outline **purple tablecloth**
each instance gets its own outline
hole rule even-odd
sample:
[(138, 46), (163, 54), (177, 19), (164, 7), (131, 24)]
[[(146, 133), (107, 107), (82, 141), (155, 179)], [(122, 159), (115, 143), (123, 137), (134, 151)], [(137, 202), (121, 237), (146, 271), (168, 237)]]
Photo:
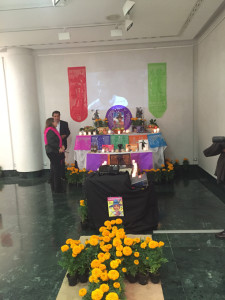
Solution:
[[(143, 152), (141, 153), (131, 153), (131, 159), (136, 161), (137, 165), (138, 163), (138, 167), (142, 173), (143, 169), (152, 169), (153, 167), (153, 159), (152, 152)], [(102, 153), (96, 154), (89, 153), (87, 154), (86, 169), (88, 170), (97, 171), (97, 170), (103, 162), (108, 160), (108, 154), (100, 154)]]
[(153, 159), (152, 152), (144, 152), (140, 153), (131, 153), (131, 160), (135, 160), (136, 164), (137, 162), (138, 167), (142, 172), (144, 168), (145, 169), (152, 169), (153, 167)]
[(104, 161), (108, 162), (108, 154), (96, 154), (88, 153), (87, 156), (86, 165), (86, 169), (88, 170), (97, 171), (97, 169), (101, 166)]

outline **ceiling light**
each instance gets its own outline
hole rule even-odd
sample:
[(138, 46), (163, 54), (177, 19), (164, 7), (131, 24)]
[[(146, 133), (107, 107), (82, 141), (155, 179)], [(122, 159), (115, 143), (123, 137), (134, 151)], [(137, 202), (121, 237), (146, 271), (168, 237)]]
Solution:
[(58, 39), (61, 40), (70, 40), (70, 33), (68, 32), (60, 32), (62, 33), (58, 33)]
[(111, 37), (117, 37), (122, 36), (122, 30), (117, 28), (112, 30), (111, 31)]
[(52, 0), (53, 7), (54, 6), (64, 6), (66, 1), (68, 0)]
[(124, 5), (123, 8), (123, 12), (125, 17), (127, 14), (129, 14), (129, 13), (135, 4), (135, 2), (133, 1), (127, 0)]
[(126, 31), (129, 31), (130, 29), (133, 25), (133, 21), (129, 18), (128, 17), (125, 21), (125, 27)]

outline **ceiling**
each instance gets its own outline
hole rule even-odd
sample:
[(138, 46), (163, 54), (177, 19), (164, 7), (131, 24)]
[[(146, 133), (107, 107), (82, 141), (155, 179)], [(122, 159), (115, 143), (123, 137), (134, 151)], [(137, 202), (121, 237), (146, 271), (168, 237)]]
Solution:
[[(150, 42), (192, 41), (201, 30), (214, 20), (225, 7), (225, 0), (135, 0), (135, 5), (130, 13), (130, 17), (134, 23), (132, 28), (127, 32), (124, 27), (125, 17), (123, 16), (122, 7), (126, 0), (61, 0), (59, 6), (53, 7), (52, 0), (0, 0), (0, 48), (19, 46), (35, 49), (60, 48), (72, 47), (127, 44), (149, 43)], [(124, 31), (122, 37), (111, 37), (110, 30), (114, 29), (116, 25)], [(60, 41), (57, 34), (63, 32), (70, 32), (70, 40)]]

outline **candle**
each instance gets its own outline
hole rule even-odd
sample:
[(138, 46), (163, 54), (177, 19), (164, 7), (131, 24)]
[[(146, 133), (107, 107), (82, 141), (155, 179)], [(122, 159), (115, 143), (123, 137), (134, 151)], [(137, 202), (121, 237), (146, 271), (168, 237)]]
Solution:
[(157, 129), (157, 133), (159, 133), (160, 129), (158, 127)]
[(129, 133), (129, 129), (128, 130), (127, 128), (126, 133)]
[(158, 129), (153, 129), (153, 133), (156, 133), (156, 130)]
[(122, 133), (120, 132), (122, 131), (118, 130), (118, 134)]
[(108, 133), (109, 134), (111, 134), (111, 130), (109, 128)]
[(93, 135), (96, 135), (96, 131), (95, 132), (94, 130)]
[(83, 131), (83, 135), (86, 135), (88, 133), (84, 132)]
[(102, 149), (102, 153), (106, 152), (104, 151), (106, 150)]
[(88, 132), (88, 135), (91, 135), (91, 132)]
[(82, 132), (80, 130), (79, 135), (82, 135)]

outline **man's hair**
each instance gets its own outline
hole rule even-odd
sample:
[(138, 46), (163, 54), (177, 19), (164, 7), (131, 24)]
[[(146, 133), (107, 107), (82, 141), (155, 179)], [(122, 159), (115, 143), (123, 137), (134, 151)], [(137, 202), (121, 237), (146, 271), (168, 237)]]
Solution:
[(53, 111), (52, 114), (53, 117), (54, 115), (55, 114), (59, 114), (60, 116), (60, 112), (58, 111)]

